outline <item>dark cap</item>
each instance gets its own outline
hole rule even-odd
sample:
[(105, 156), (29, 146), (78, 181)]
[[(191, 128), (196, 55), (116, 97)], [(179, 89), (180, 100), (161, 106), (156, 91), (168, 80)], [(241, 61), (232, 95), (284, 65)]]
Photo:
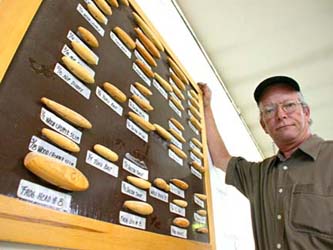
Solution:
[(299, 91), (300, 91), (300, 88), (298, 83), (293, 79), (289, 77), (285, 76), (275, 76), (266, 79), (260, 83), (257, 87), (254, 92), (254, 97), (258, 105), (261, 97), (267, 88), (274, 85), (279, 84), (287, 85), (293, 88), (294, 90)]

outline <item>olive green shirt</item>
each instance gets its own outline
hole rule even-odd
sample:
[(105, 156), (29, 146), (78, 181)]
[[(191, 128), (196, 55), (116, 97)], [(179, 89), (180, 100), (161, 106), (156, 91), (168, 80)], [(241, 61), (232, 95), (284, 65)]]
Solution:
[(233, 157), (229, 163), (226, 175), (226, 183), (234, 186), (249, 199), (250, 203), (255, 243), (258, 250), (284, 249), (293, 250), (333, 250), (333, 188), (332, 184), (333, 160), (333, 141), (325, 141), (314, 134), (296, 150), (288, 160), (284, 159), (280, 153), (259, 163), (249, 162), (240, 157)]

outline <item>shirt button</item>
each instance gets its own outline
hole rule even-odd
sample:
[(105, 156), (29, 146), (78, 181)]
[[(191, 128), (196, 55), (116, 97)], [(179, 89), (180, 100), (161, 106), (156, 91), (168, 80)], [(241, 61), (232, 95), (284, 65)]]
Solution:
[(283, 188), (279, 188), (278, 192), (281, 193), (283, 192)]
[(282, 218), (282, 217), (279, 213), (277, 216), (278, 221), (279, 220), (283, 219)]
[(283, 170), (288, 170), (288, 166), (284, 165), (286, 166), (283, 166)]
[(276, 245), (277, 249), (281, 249), (281, 244), (279, 243)]

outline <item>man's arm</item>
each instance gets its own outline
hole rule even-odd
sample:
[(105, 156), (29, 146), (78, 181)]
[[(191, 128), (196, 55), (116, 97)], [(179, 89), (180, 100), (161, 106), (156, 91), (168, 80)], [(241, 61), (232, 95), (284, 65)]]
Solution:
[(214, 166), (215, 166), (225, 171), (227, 170), (228, 163), (231, 158), (231, 156), (228, 151), (218, 131), (213, 114), (211, 107), (211, 91), (207, 85), (199, 82), (199, 86), (203, 93), (203, 99), (206, 129), (208, 146), (212, 159)]

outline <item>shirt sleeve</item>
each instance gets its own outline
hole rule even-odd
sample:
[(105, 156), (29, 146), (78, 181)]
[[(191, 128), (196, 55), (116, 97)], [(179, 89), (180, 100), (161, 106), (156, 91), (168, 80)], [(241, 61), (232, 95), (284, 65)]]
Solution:
[(249, 162), (241, 157), (232, 157), (229, 162), (226, 173), (225, 183), (233, 186), (236, 188), (244, 195), (248, 198), (253, 194), (254, 186), (258, 184), (259, 178), (259, 163)]

